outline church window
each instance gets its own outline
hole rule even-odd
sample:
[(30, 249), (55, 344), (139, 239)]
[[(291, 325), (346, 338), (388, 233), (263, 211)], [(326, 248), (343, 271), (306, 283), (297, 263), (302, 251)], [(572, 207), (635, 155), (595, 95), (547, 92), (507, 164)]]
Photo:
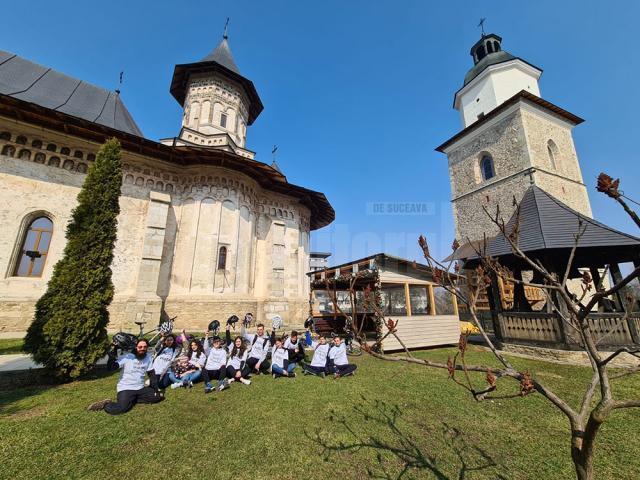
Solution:
[(35, 154), (34, 161), (35, 163), (44, 164), (46, 159), (45, 154), (40, 152), (39, 152)]
[(22, 145), (26, 145), (27, 141), (27, 138), (24, 136), (21, 135), (16, 138), (16, 143)]
[(74, 169), (74, 162), (70, 160), (65, 160), (63, 166), (63, 168), (70, 171)]
[(547, 151), (551, 167), (555, 170), (557, 170), (558, 166), (559, 152), (558, 148), (553, 140), (549, 140), (547, 143)]
[(226, 268), (227, 252), (227, 247), (225, 246), (221, 246), (219, 250), (218, 261), (217, 269), (220, 270), (225, 270)]
[(487, 53), (493, 53), (493, 42), (489, 41), (486, 45), (487, 49)]
[(11, 145), (5, 145), (2, 150), (0, 154), (8, 156), (12, 157), (15, 153), (15, 147)]
[(53, 231), (53, 223), (47, 216), (40, 216), (32, 221), (29, 225), (24, 235), (21, 248), (19, 252), (19, 256), (14, 275), (21, 277), (41, 277), (43, 271)]
[(224, 128), (226, 128), (227, 124), (227, 115), (223, 113), (222, 112), (220, 119), (220, 126)]
[(67, 147), (63, 147), (62, 149), (61, 147), (60, 153), (63, 155), (70, 155), (70, 149)]
[(27, 149), (22, 149), (19, 153), (19, 158), (25, 160), (30, 160), (31, 156), (31, 151)]
[(494, 177), (495, 175), (493, 160), (491, 156), (485, 153), (482, 158), (480, 164), (482, 173), (484, 180), (488, 180)]
[(48, 165), (55, 167), (59, 167), (60, 165), (60, 158), (56, 156), (54, 156), (49, 159)]
[(500, 50), (500, 44), (496, 41), (494, 41), (494, 50), (495, 52), (499, 52)]
[(43, 142), (41, 140), (37, 140), (37, 139), (32, 141), (32, 147), (37, 148), (42, 148)]
[(82, 151), (78, 150), (77, 150), (75, 151), (74, 152), (74, 156), (75, 158), (82, 159), (83, 157), (84, 156)]
[(4, 140), (9, 141), (11, 140), (11, 135), (9, 132), (5, 131), (0, 133), (0, 140)]
[(51, 143), (49, 143), (46, 148), (47, 151), (50, 151), (55, 152), (57, 150), (57, 146), (55, 144)]

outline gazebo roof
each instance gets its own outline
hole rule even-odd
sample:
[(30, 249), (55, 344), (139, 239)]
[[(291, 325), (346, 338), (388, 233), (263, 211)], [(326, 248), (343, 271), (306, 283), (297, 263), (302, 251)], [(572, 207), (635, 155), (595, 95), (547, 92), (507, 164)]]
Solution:
[[(518, 247), (532, 258), (548, 258), (558, 257), (564, 264), (568, 258), (569, 251), (573, 248), (580, 220), (585, 231), (579, 241), (574, 266), (591, 266), (632, 261), (640, 258), (640, 238), (616, 230), (574, 210), (537, 186), (531, 186), (526, 192), (520, 204), (520, 213), (514, 212), (506, 227), (507, 233), (512, 232), (519, 220)], [(505, 264), (516, 259), (508, 241), (503, 234), (499, 234), (487, 243), (486, 255), (501, 258)], [(480, 259), (475, 253), (469, 257), (469, 262)]]

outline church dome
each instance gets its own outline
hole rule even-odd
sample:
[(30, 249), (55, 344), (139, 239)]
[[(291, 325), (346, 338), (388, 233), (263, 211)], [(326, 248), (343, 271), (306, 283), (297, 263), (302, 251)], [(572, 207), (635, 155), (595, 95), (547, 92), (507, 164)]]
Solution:
[(470, 82), (489, 66), (498, 64), (518, 58), (507, 52), (500, 50), (500, 51), (487, 54), (468, 71), (464, 79), (464, 85), (466, 85)]

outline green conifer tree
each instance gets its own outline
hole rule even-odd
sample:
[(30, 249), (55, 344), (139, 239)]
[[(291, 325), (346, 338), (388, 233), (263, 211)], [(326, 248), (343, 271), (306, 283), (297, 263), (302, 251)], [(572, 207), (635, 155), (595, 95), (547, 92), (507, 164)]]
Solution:
[(34, 360), (42, 364), (59, 378), (65, 380), (76, 378), (91, 369), (108, 349), (107, 325), (110, 317), (107, 308), (112, 300), (114, 291), (111, 268), (114, 246), (116, 239), (122, 176), (120, 145), (116, 139), (110, 139), (102, 146), (89, 170), (81, 190), (78, 195), (78, 202), (66, 231), (67, 242), (62, 259), (56, 264), (46, 292), (37, 302), (34, 319), (25, 338), (25, 351), (32, 354)]

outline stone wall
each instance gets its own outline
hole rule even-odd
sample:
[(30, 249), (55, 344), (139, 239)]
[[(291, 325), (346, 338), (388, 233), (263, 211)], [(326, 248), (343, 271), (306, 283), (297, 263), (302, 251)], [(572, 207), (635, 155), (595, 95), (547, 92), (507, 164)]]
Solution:
[[(123, 151), (123, 184), (118, 221), (118, 235), (112, 264), (115, 297), (111, 307), (111, 329), (136, 329), (133, 321), (157, 322), (164, 301), (168, 313), (179, 318), (178, 326), (202, 329), (213, 319), (224, 320), (232, 314), (241, 315), (250, 311), (267, 324), (274, 315), (281, 315), (286, 323), (302, 323), (308, 308), (308, 280), (310, 211), (293, 198), (266, 190), (251, 178), (236, 171), (207, 165), (182, 167)], [(31, 320), (35, 302), (44, 292), (53, 267), (62, 254), (65, 242), (64, 233), (88, 166), (100, 146), (80, 139), (37, 129), (0, 118), (0, 156), (0, 273), (0, 331), (20, 331), (26, 329)], [(49, 217), (55, 226), (42, 278), (14, 277), (15, 264), (28, 223), (41, 213)], [(225, 268), (218, 268), (219, 252), (223, 244), (228, 249)]]
[[(571, 207), (591, 217), (591, 210), (586, 188), (582, 181), (582, 176), (571, 133), (572, 126), (562, 119), (528, 104), (518, 104), (496, 119), (469, 132), (467, 136), (457, 141), (448, 153), (453, 210), (456, 227), (456, 237), (462, 241), (481, 239), (484, 234), (494, 235), (499, 231), (483, 210), (483, 206), (495, 215), (496, 206), (500, 206), (501, 216), (507, 222), (514, 210), (513, 199), (520, 201), (526, 191), (533, 183)], [(486, 154), (493, 159), (495, 177), (484, 180), (479, 164)], [(553, 163), (550, 157), (548, 147), (550, 140), (556, 153)]]

